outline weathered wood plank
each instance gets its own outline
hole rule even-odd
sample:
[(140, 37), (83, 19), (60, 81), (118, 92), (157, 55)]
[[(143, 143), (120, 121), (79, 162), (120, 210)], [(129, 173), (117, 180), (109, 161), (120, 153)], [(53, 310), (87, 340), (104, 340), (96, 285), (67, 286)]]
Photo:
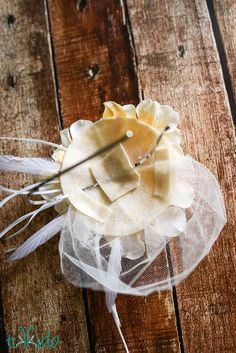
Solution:
[(217, 44), (218, 45), (220, 58), (222, 62), (223, 73), (230, 104), (234, 122), (236, 125), (236, 64), (235, 60), (236, 54), (236, 35), (235, 31), (236, 23), (236, 4), (234, 0), (208, 0), (207, 2), (212, 20), (214, 33), (215, 33)]
[(128, 0), (129, 10), (141, 85), (145, 96), (157, 99), (161, 102), (174, 106), (182, 115), (181, 125), (183, 136), (185, 151), (204, 164), (218, 177), (225, 197), (228, 216), (228, 223), (209, 255), (186, 281), (177, 287), (177, 291), (185, 352), (216, 352), (235, 352), (236, 342), (236, 305), (235, 292), (236, 288), (235, 267), (235, 210), (234, 206), (235, 196), (235, 189), (232, 184), (235, 180), (233, 146), (233, 125), (221, 72), (220, 64), (212, 34), (211, 25), (205, 1), (194, 1), (190, 0), (176, 1), (159, 1), (139, 2), (132, 0)]
[[(53, 45), (55, 50), (57, 74), (58, 74), (59, 90), (63, 120), (65, 127), (79, 118), (94, 120), (100, 118), (102, 111), (102, 104), (106, 99), (113, 100), (119, 98), (120, 102), (137, 101), (137, 85), (132, 63), (133, 62), (131, 49), (126, 46), (128, 39), (126, 27), (122, 24), (122, 15), (119, 2), (113, 1), (96, 1), (92, 3), (86, 1), (83, 7), (76, 6), (76, 1), (56, 1), (48, 0), (53, 36)], [(123, 83), (120, 85), (116, 84), (119, 82)]]
[[(59, 137), (49, 54), (43, 1), (19, 0), (14, 0), (10, 2), (0, 1), (0, 22), (1, 26), (0, 37), (1, 48), (0, 55), (0, 132), (1, 136), (11, 136), (41, 138), (51, 141), (59, 141)], [(5, 326), (7, 335), (17, 336), (17, 329), (21, 324), (27, 328), (32, 324), (36, 325), (37, 330), (35, 336), (47, 335), (50, 328), (52, 335), (59, 333), (59, 346), (53, 352), (88, 352), (87, 330), (84, 318), (84, 310), (81, 292), (66, 283), (60, 272), (60, 264), (58, 252), (58, 236), (47, 244), (28, 257), (17, 263), (9, 264), (1, 261), (1, 287), (4, 309)], [(23, 156), (46, 156), (49, 150), (44, 147), (35, 145), (10, 142), (1, 142), (1, 153)], [(26, 200), (18, 199), (16, 201), (10, 202), (1, 211), (1, 229), (18, 217), (32, 209), (26, 204)], [(18, 188), (33, 180), (23, 175), (13, 175), (1, 174), (1, 184)], [(46, 212), (34, 222), (27, 233), (28, 236), (50, 220), (55, 213)], [(1, 244), (1, 254), (7, 248), (14, 246), (15, 242)], [(17, 243), (21, 242), (25, 239), (25, 235), (19, 235)], [(45, 348), (44, 352), (50, 352), (51, 348)], [(1, 338), (1, 348), (4, 343)]]
[[(132, 51), (127, 28), (123, 22), (124, 11), (118, 1), (108, 0), (104, 1), (84, 2), (85, 7), (78, 11), (73, 0), (60, 0), (56, 1), (48, 0), (55, 58), (61, 103), (63, 120), (66, 126), (78, 118), (82, 118), (94, 120), (100, 117), (103, 109), (102, 103), (106, 100), (114, 100), (122, 104), (129, 103), (138, 103), (138, 87), (134, 67)], [(118, 296), (117, 305), (122, 325), (122, 329), (131, 352), (179, 352), (179, 348), (172, 297), (170, 292), (151, 295), (148, 299), (123, 296)], [(123, 347), (112, 318), (106, 311), (104, 299), (104, 293), (96, 293), (88, 291), (88, 304), (91, 321), (91, 331), (90, 335), (91, 345), (96, 352), (124, 352)], [(95, 72), (91, 69), (92, 68), (96, 68)]]

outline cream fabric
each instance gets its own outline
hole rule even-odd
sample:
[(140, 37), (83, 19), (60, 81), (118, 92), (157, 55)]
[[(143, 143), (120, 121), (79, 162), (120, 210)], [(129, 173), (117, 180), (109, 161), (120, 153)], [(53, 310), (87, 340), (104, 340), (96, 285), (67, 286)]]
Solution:
[[(69, 145), (65, 154), (62, 165), (62, 170), (67, 168), (94, 153), (98, 150), (110, 144), (124, 136), (129, 129), (133, 132), (133, 137), (122, 143), (130, 162), (128, 163), (134, 163), (147, 154), (153, 149), (159, 135), (157, 131), (152, 127), (136, 119), (124, 118), (119, 117), (117, 118), (109, 118), (100, 120), (80, 133)], [(85, 196), (82, 189), (94, 183), (95, 180), (91, 171), (91, 166), (98, 160), (104, 157), (104, 155), (100, 155), (86, 162), (67, 173), (61, 176), (61, 186), (64, 194), (68, 195), (69, 202), (79, 211), (97, 221), (104, 223), (108, 221), (108, 207), (112, 211), (109, 218), (110, 222), (106, 226), (113, 230), (113, 234), (119, 234), (117, 220), (117, 215), (124, 215), (125, 219), (130, 219), (129, 224), (129, 228), (133, 234), (135, 232), (134, 228), (139, 229), (136, 221), (142, 211), (138, 210), (139, 201), (135, 199), (132, 191), (111, 204), (110, 200), (99, 187), (93, 190), (87, 191)], [(143, 185), (143, 189), (137, 191), (137, 198), (144, 188), (149, 190), (148, 195), (153, 187), (153, 180), (149, 176), (149, 181), (152, 180), (152, 185)], [(157, 200), (154, 204), (162, 205), (163, 201)], [(127, 215), (131, 212), (135, 213), (132, 217)], [(147, 177), (147, 172), (143, 172), (143, 176)], [(128, 233), (126, 228), (122, 233)], [(149, 171), (149, 175), (153, 173), (153, 171)], [(99, 210), (96, 208), (100, 205)], [(135, 222), (133, 226), (131, 222)]]
[(136, 188), (140, 185), (140, 177), (138, 173), (131, 164), (122, 144), (119, 144), (106, 156), (94, 162), (94, 163), (91, 167), (92, 173), (96, 181), (111, 201), (115, 200), (132, 190)]
[(171, 149), (167, 147), (163, 147), (161, 148), (157, 148), (155, 152), (155, 183), (154, 194), (169, 201), (171, 197), (176, 186), (177, 170), (176, 164), (173, 158), (174, 152), (171, 156)]

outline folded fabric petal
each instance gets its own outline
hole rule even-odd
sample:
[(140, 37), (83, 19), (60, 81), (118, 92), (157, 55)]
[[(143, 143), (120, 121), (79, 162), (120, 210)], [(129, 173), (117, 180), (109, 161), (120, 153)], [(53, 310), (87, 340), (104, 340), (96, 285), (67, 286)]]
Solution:
[(79, 187), (74, 180), (74, 183), (70, 178), (68, 182), (72, 182), (72, 187), (71, 189), (72, 191), (70, 195), (68, 195), (71, 203), (77, 210), (90, 217), (98, 221), (103, 223), (107, 221), (107, 220), (111, 214), (112, 211), (108, 207), (104, 205), (100, 202), (91, 197), (85, 192), (79, 188)]
[(81, 133), (86, 129), (92, 125), (93, 125), (93, 122), (89, 120), (84, 120), (80, 119), (72, 124), (69, 129), (71, 137), (71, 141), (72, 140), (78, 137), (79, 134)]
[(131, 260), (135, 260), (143, 256), (144, 255), (146, 250), (144, 242), (141, 240), (142, 234), (139, 233), (130, 235), (125, 237), (121, 237), (122, 251), (122, 256), (123, 256)]
[(155, 127), (158, 129), (163, 129), (168, 126), (170, 127), (169, 132), (174, 131), (180, 120), (180, 118), (179, 113), (175, 112), (170, 106), (166, 105), (161, 105), (157, 107), (156, 119), (155, 123)]
[(167, 147), (163, 147), (161, 148), (157, 148), (155, 152), (155, 180), (154, 195), (161, 197), (163, 199), (169, 200), (172, 195), (174, 188), (175, 190), (176, 184), (177, 172), (176, 165), (171, 154), (171, 149)]
[(179, 129), (177, 128), (174, 129), (176, 130), (171, 130), (171, 129), (166, 131), (164, 135), (160, 144), (160, 146), (163, 145), (167, 144), (165, 143), (176, 145), (180, 145), (182, 140), (181, 133)]
[(153, 259), (157, 257), (162, 251), (165, 247), (166, 245), (166, 241), (163, 235), (159, 234), (153, 225), (149, 225), (144, 228), (144, 237), (146, 249), (146, 252), (149, 259)]
[(71, 141), (71, 137), (70, 135), (69, 128), (61, 130), (60, 131), (60, 135), (62, 144), (64, 147), (68, 147)]
[(59, 148), (55, 150), (52, 156), (52, 158), (55, 159), (53, 160), (62, 164), (64, 159), (65, 153), (65, 151)]
[(173, 237), (180, 235), (185, 230), (186, 224), (186, 217), (185, 212), (183, 209), (175, 207), (169, 206), (164, 212), (160, 214), (154, 223), (153, 226), (156, 230), (156, 232), (162, 236)]
[(121, 105), (111, 101), (109, 101), (104, 103), (105, 109), (103, 114), (103, 118), (116, 117), (122, 117), (135, 118), (136, 120), (136, 110), (134, 105), (130, 104), (122, 106)]
[(99, 160), (94, 162), (91, 168), (92, 173), (96, 181), (104, 192), (112, 202), (140, 185), (140, 178), (139, 174), (133, 167), (126, 153), (122, 144), (118, 144), (107, 156)]
[(153, 126), (156, 120), (156, 116), (158, 111), (158, 107), (161, 105), (159, 103), (150, 99), (146, 99), (146, 100), (141, 101), (136, 108), (137, 115), (139, 120), (141, 120), (146, 123)]
[(195, 195), (194, 191), (193, 186), (188, 183), (184, 181), (178, 181), (174, 190), (170, 201), (170, 205), (176, 206), (178, 207), (187, 208), (191, 206), (194, 200)]

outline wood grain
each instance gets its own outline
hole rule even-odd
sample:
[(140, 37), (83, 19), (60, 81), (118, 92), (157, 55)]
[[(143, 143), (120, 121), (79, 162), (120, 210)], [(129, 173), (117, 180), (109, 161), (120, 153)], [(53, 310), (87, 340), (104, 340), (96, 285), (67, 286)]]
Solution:
[[(48, 4), (52, 31), (52, 35), (62, 112), (63, 122), (66, 127), (75, 120), (79, 118), (95, 120), (100, 117), (103, 109), (102, 103), (106, 100), (114, 100), (122, 104), (129, 103), (138, 103), (138, 86), (134, 66), (134, 59), (127, 26), (123, 23), (124, 9), (118, 1), (109, 0), (103, 1), (86, 2), (87, 5), (80, 10), (72, 0), (61, 0), (55, 1), (49, 0)], [(122, 325), (123, 332), (131, 352), (166, 352), (170, 353), (179, 352), (179, 345), (172, 296), (170, 292), (153, 295), (146, 299), (127, 296), (118, 296), (117, 306)], [(112, 318), (107, 312), (104, 300), (104, 293), (88, 292), (87, 300), (90, 323), (90, 336), (91, 350), (97, 352), (124, 352), (124, 348)], [(89, 70), (96, 67), (96, 73), (92, 78)]]
[(211, 24), (205, 1), (184, 0), (180, 2), (171, 0), (140, 2), (128, 0), (128, 4), (141, 85), (145, 97), (150, 97), (171, 105), (181, 113), (182, 118), (181, 125), (185, 151), (209, 168), (218, 178), (225, 197), (228, 217), (228, 222), (217, 242), (210, 253), (187, 280), (177, 287), (177, 291), (183, 337), (184, 349), (186, 353), (207, 352), (215, 353), (222, 352), (235, 352), (236, 342), (236, 304), (235, 293), (236, 289), (235, 264), (235, 193), (235, 160), (233, 152), (234, 142), (232, 118), (229, 107), (218, 55), (213, 38)]
[(227, 91), (229, 97), (229, 101), (234, 122), (236, 125), (236, 64), (235, 60), (236, 54), (236, 34), (234, 30), (236, 26), (236, 4), (234, 0), (222, 0), (224, 1), (216, 0), (208, 0), (208, 4), (209, 10), (211, 15), (217, 44), (218, 44), (220, 57), (222, 63), (222, 67)]
[[(49, 6), (58, 81), (63, 123), (67, 126), (80, 118), (94, 120), (100, 118), (103, 110), (103, 102), (107, 100), (116, 100), (118, 97), (121, 103), (132, 101), (137, 101), (137, 84), (133, 64), (132, 52), (131, 48), (127, 46), (128, 38), (126, 27), (123, 25), (121, 8), (119, 2), (106, 0), (102, 2), (98, 1), (90, 2), (86, 2), (83, 8), (76, 6), (77, 2), (72, 0), (66, 1), (56, 1), (48, 0)], [(117, 82), (123, 83), (119, 86)]]
[[(58, 125), (55, 107), (55, 102), (48, 47), (43, 1), (19, 0), (14, 0), (10, 2), (0, 1), (0, 21), (1, 25), (0, 38), (1, 47), (0, 56), (0, 132), (1, 136), (42, 138), (51, 141), (59, 141)], [(21, 324), (27, 328), (32, 324), (37, 326), (36, 336), (47, 335), (50, 328), (52, 335), (59, 333), (59, 347), (53, 352), (73, 352), (77, 351), (88, 352), (87, 330), (84, 318), (84, 310), (81, 292), (66, 283), (60, 272), (60, 264), (58, 250), (58, 236), (28, 257), (16, 263), (11, 264), (1, 261), (1, 288), (4, 310), (4, 317), (6, 334), (17, 337), (18, 328)], [(27, 143), (16, 143), (12, 142), (1, 142), (1, 153), (22, 156), (46, 156), (49, 152), (48, 148)], [(1, 229), (18, 217), (27, 212), (31, 209), (24, 200), (18, 198), (1, 209)], [(1, 175), (1, 184), (11, 187), (19, 188), (33, 180), (26, 176), (6, 173)], [(54, 213), (47, 212), (37, 219), (27, 233), (27, 237), (50, 220)], [(1, 255), (8, 248), (17, 244), (13, 242), (1, 243)], [(1, 351), (7, 352), (7, 348), (3, 341), (4, 337), (1, 337)], [(23, 242), (25, 235), (19, 235), (17, 243)], [(43, 352), (50, 352), (50, 348), (45, 348)], [(21, 351), (26, 349), (17, 349)]]

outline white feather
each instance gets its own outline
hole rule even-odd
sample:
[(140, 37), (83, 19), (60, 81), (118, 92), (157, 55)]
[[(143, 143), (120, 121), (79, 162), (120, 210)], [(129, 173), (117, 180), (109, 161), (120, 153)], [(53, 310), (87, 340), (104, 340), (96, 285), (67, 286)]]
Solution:
[(48, 241), (50, 239), (55, 235), (62, 229), (65, 219), (65, 215), (61, 215), (61, 216), (54, 219), (49, 223), (39, 230), (33, 235), (25, 242), (19, 247), (17, 249), (7, 260), (12, 261), (20, 259), (28, 255), (41, 245)]
[(119, 278), (122, 269), (121, 266), (121, 242), (119, 238), (120, 237), (117, 237), (111, 242), (112, 246), (110, 255), (109, 260), (108, 268), (108, 272), (113, 274), (115, 276), (113, 277)]
[(54, 199), (53, 199), (47, 203), (42, 205), (42, 206), (35, 210), (17, 219), (3, 230), (4, 231), (0, 232), (0, 238), (1, 238), (17, 225), (25, 220), (30, 217), (30, 220), (19, 230), (7, 238), (8, 239), (9, 239), (24, 231), (29, 225), (36, 216), (41, 212), (62, 202), (65, 198), (64, 196), (61, 196)]
[[(121, 243), (119, 237), (117, 237), (110, 243), (112, 244), (111, 251), (109, 259), (108, 268), (107, 272), (113, 276), (114, 278), (118, 279), (122, 270), (121, 263)], [(106, 304), (109, 312), (112, 312), (112, 309), (114, 305), (117, 294), (116, 292), (109, 291), (107, 292), (106, 293)]]
[(12, 171), (33, 174), (57, 173), (59, 170), (59, 165), (54, 161), (50, 159), (42, 158), (24, 158), (8, 155), (4, 155), (0, 156), (0, 170), (8, 171)]
[[(122, 252), (122, 248), (120, 239), (117, 237), (111, 242), (112, 246), (112, 247), (109, 259), (108, 268), (108, 273), (113, 275), (113, 277), (118, 279), (122, 270), (121, 262), (122, 256), (121, 257)], [(129, 350), (122, 332), (121, 329), (121, 325), (117, 311), (115, 302), (117, 295), (117, 293), (113, 291), (106, 291), (106, 304), (109, 312), (112, 314), (113, 318), (118, 330), (123, 343), (126, 353), (129, 353)]]
[(9, 201), (16, 196), (20, 195), (25, 193), (25, 191), (28, 191), (32, 189), (40, 184), (38, 181), (37, 183), (35, 183), (31, 185), (29, 185), (22, 189), (18, 190), (10, 195), (9, 195), (0, 202), (0, 208)]
[(65, 151), (67, 150), (64, 146), (54, 143), (39, 139), (25, 138), (8, 137), (0, 137), (0, 140), (12, 140), (16, 141), (29, 142), (39, 144), (43, 144), (48, 145), (52, 147), (63, 149)]
[[(33, 195), (43, 195), (52, 194), (56, 193), (61, 192), (61, 189), (53, 189), (51, 190), (39, 191), (35, 191), (34, 190)], [(6, 192), (6, 193), (10, 193), (13, 194), (17, 192), (19, 190), (13, 189), (12, 189), (5, 187), (1, 185), (0, 186), (0, 190)], [(29, 192), (27, 191), (25, 191), (20, 194), (22, 195), (28, 195)], [(59, 183), (58, 181), (57, 183)]]

